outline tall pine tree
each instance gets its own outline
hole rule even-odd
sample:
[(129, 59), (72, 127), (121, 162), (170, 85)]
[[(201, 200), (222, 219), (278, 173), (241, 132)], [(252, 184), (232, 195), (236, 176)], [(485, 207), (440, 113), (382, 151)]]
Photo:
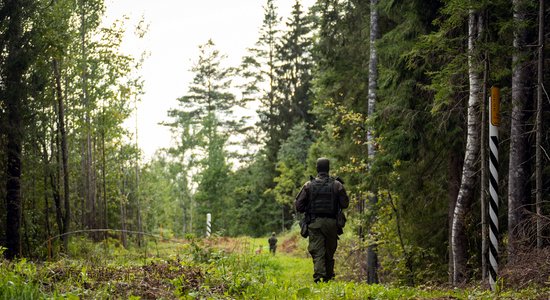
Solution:
[(194, 227), (196, 232), (203, 232), (206, 213), (211, 213), (213, 217), (213, 230), (222, 229), (228, 220), (222, 218), (226, 196), (226, 185), (229, 172), (229, 166), (226, 157), (231, 154), (226, 150), (226, 144), (230, 136), (241, 133), (244, 126), (244, 120), (240, 117), (233, 115), (232, 110), (238, 103), (234, 95), (229, 91), (232, 80), (232, 70), (222, 65), (224, 57), (215, 48), (214, 41), (210, 40), (199, 47), (199, 58), (191, 70), (196, 74), (187, 94), (179, 99), (179, 108), (171, 111), (170, 115), (177, 117), (182, 126), (186, 124), (191, 125), (194, 142), (196, 154), (201, 157), (197, 191), (194, 197), (196, 205), (196, 214)]

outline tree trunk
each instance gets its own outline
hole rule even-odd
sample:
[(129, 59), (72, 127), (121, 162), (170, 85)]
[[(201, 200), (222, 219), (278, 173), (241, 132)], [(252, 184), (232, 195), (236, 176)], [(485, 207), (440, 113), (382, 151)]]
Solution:
[(136, 200), (137, 220), (138, 238), (138, 246), (141, 247), (143, 243), (142, 239), (143, 239), (142, 235), (142, 231), (141, 210), (140, 200), (139, 183), (139, 166), (136, 160), (135, 172), (136, 171), (135, 175), (136, 183), (136, 188), (135, 192)]
[(184, 239), (187, 232), (187, 210), (184, 202), (182, 202), (182, 212), (183, 210), (182, 219), (182, 236)]
[[(103, 222), (102, 226), (105, 230), (109, 228), (108, 219), (108, 210), (107, 199), (106, 168), (106, 164), (105, 141), (105, 114), (104, 111), (102, 115), (103, 120), (103, 124), (101, 132), (102, 160), (102, 181), (103, 203)], [(104, 239), (107, 239), (107, 232), (105, 232)]]
[(523, 0), (513, 0), (513, 7), (514, 11), (513, 16), (515, 24), (514, 39), (514, 51), (512, 59), (513, 74), (512, 75), (512, 104), (511, 123), (510, 146), (508, 194), (508, 255), (509, 261), (513, 259), (516, 247), (520, 241), (521, 237), (519, 225), (525, 218), (525, 206), (528, 202), (530, 192), (528, 189), (529, 171), (528, 164), (529, 156), (527, 128), (527, 116), (526, 111), (529, 98), (528, 86), (529, 74), (527, 63), (527, 52), (525, 48), (527, 35), (527, 31), (523, 25), (526, 21), (526, 6)]
[(143, 242), (142, 232), (141, 209), (140, 201), (139, 178), (139, 159), (138, 136), (138, 121), (137, 99), (134, 104), (135, 113), (136, 113), (135, 136), (136, 157), (135, 166), (135, 191), (137, 210), (137, 215), (138, 237), (138, 246), (141, 247)]
[[(43, 177), (44, 195), (43, 193), (44, 198), (45, 208), (44, 207), (45, 221), (46, 234), (45, 241), (51, 237), (50, 218), (50, 209), (49, 198), (47, 194), (48, 190), (47, 191), (48, 182), (49, 166), (47, 150), (44, 139), (42, 142), (43, 150), (42, 148), (43, 162), (44, 163), (43, 170)], [(46, 136), (46, 132), (44, 136)]]
[(21, 161), (24, 124), (22, 114), (23, 105), (26, 99), (26, 87), (24, 81), (24, 74), (28, 67), (28, 63), (25, 59), (23, 51), (25, 51), (22, 43), (23, 37), (23, 8), (20, 0), (5, 1), (3, 10), (9, 14), (7, 31), (5, 36), (6, 40), (6, 48), (8, 55), (5, 65), (5, 77), (3, 81), (5, 88), (4, 94), (6, 107), (7, 144), (6, 146), (7, 156), (6, 175), (7, 173), (6, 192), (6, 243), (7, 249), (4, 254), (9, 260), (21, 254), (20, 240), (21, 214), (21, 177), (22, 159)]
[[(482, 95), (481, 100), (481, 144), (480, 149), (481, 153), (480, 157), (481, 165), (481, 186), (480, 190), (481, 214), (481, 232), (482, 236), (481, 257), (482, 280), (485, 280), (487, 276), (488, 241), (488, 225), (487, 221), (488, 211), (487, 201), (488, 197), (488, 183), (487, 181), (488, 177), (487, 142), (487, 106), (488, 92), (487, 94), (489, 65), (487, 51), (485, 51), (483, 55), (484, 68), (483, 69)], [(479, 15), (479, 25), (478, 23), (479, 34), (478, 38), (484, 42), (486, 42), (485, 35), (485, 20), (486, 10)]]
[(80, 163), (82, 178), (81, 189), (79, 189), (80, 199), (80, 227), (85, 230), (87, 221), (87, 209), (86, 207), (88, 191), (87, 193), (86, 166), (86, 148), (83, 140), (80, 145), (80, 159), (81, 159)]
[(121, 218), (120, 216), (121, 224), (121, 237), (122, 243), (124, 248), (127, 248), (126, 222), (126, 203), (128, 196), (126, 192), (126, 176), (125, 171), (123, 166), (122, 173), (122, 185), (120, 203), (120, 210)]
[[(52, 170), (48, 166), (48, 172), (50, 179), (50, 183), (52, 195), (54, 202), (56, 214), (56, 222), (58, 229), (60, 235), (64, 233), (63, 226), (63, 216), (61, 204), (61, 196), (59, 190), (59, 182), (57, 178), (61, 177), (60, 172), (60, 167), (56, 168), (57, 174), (54, 174)], [(56, 165), (59, 166), (61, 165), (60, 160), (60, 152), (59, 129), (56, 133), (52, 132), (50, 150), (53, 156), (55, 154), (56, 161)], [(57, 146), (57, 152), (56, 148)]]
[(542, 227), (541, 219), (542, 217), (542, 188), (543, 190), (542, 181), (542, 166), (543, 164), (541, 146), (542, 148), (542, 137), (543, 133), (542, 122), (543, 107), (542, 109), (543, 97), (544, 67), (544, 7), (545, 5), (544, 0), (539, 0), (539, 18), (538, 39), (539, 41), (537, 74), (538, 72), (537, 97), (536, 122), (536, 141), (535, 145), (536, 151), (535, 177), (536, 185), (536, 196), (537, 230), (536, 228), (537, 236), (537, 248), (543, 248)]
[[(88, 93), (88, 76), (87, 55), (86, 34), (87, 30), (86, 15), (84, 6), (85, 0), (80, 0), (80, 7), (81, 26), (80, 30), (82, 63), (81, 77), (82, 81), (82, 102), (84, 106), (85, 112), (84, 116), (85, 120), (84, 162), (83, 168), (84, 176), (85, 203), (85, 224), (88, 229), (96, 229), (96, 202), (95, 187), (93, 171), (93, 156), (91, 130), (92, 132), (91, 117), (91, 105)], [(97, 235), (93, 234), (92, 235), (95, 239)]]
[(63, 184), (64, 208), (65, 212), (62, 216), (63, 226), (60, 230), (62, 237), (61, 237), (65, 251), (68, 249), (68, 244), (69, 236), (65, 235), (70, 229), (70, 199), (69, 178), (68, 155), (67, 136), (65, 127), (64, 102), (61, 81), (61, 76), (57, 60), (53, 59), (53, 66), (58, 104), (58, 115), (59, 131), (61, 142)]
[(452, 230), (452, 245), (451, 245), (453, 257), (453, 285), (463, 284), (467, 279), (467, 238), (465, 233), (466, 227), (465, 220), (473, 198), (476, 181), (476, 163), (479, 158), (480, 133), (478, 129), (480, 124), (478, 111), (480, 86), (479, 75), (475, 69), (476, 64), (475, 60), (475, 42), (477, 38), (477, 14), (471, 9), (469, 15), (468, 59), (469, 87), (468, 116), (467, 141), (460, 188), (453, 215)]
[[(370, 51), (369, 62), (368, 100), (368, 118), (372, 117), (374, 113), (376, 103), (377, 91), (377, 79), (378, 75), (377, 70), (377, 64), (378, 60), (375, 42), (379, 34), (378, 23), (378, 9), (377, 11), (378, 0), (370, 0), (370, 36), (369, 47)], [(376, 244), (372, 245), (369, 245), (367, 251), (367, 283), (378, 283), (377, 268), (378, 263), (376, 249)], [(368, 172), (371, 171), (372, 162), (376, 154), (376, 151), (374, 145), (374, 137), (372, 128), (368, 128), (367, 133), (368, 155)], [(377, 202), (376, 194), (377, 194), (376, 188), (374, 188), (370, 197), (369, 195), (369, 202), (372, 210), (376, 206)]]
[[(365, 231), (364, 221), (361, 221), (357, 229), (357, 232), (359, 239), (358, 261), (364, 261), (365, 263), (360, 265), (360, 278), (367, 278), (367, 263), (368, 265), (367, 253), (364, 251)], [(366, 193), (360, 193), (358, 197), (357, 202), (356, 208), (359, 214), (359, 216), (364, 217), (366, 201), (366, 198), (368, 198), (368, 192)]]
[[(45, 214), (46, 240), (52, 237), (50, 222), (50, 207), (48, 193), (48, 181), (51, 173), (48, 153), (46, 144), (46, 140), (47, 130), (45, 130), (44, 135), (44, 140), (41, 141), (42, 150), (43, 168), (43, 179), (44, 191), (45, 211), (44, 209)], [(52, 144), (54, 140), (52, 137)], [(54, 153), (52, 150), (52, 155)], [(53, 151), (53, 146), (52, 149)]]
[(453, 282), (453, 277), (454, 271), (452, 249), (452, 229), (453, 216), (460, 187), (461, 158), (459, 154), (455, 151), (451, 151), (448, 162), (448, 217), (447, 219), (449, 231), (448, 232), (448, 277), (449, 284)]

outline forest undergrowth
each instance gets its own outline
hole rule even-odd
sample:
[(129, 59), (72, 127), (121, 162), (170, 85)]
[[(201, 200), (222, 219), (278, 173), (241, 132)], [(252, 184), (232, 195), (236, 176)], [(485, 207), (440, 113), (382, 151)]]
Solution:
[[(334, 282), (316, 284), (312, 283), (312, 263), (306, 252), (307, 241), (300, 238), (294, 230), (279, 238), (279, 243), (276, 255), (270, 255), (266, 238), (238, 238), (216, 237), (205, 239), (168, 240), (162, 241), (150, 240), (144, 247), (125, 249), (117, 240), (109, 239), (96, 244), (85, 238), (74, 238), (67, 252), (45, 262), (36, 262), (24, 259), (12, 261), (0, 259), (0, 299), (548, 299), (550, 293), (548, 289), (529, 287), (519, 290), (499, 290), (496, 294), (484, 288), (449, 289), (442, 286), (411, 287), (386, 285), (370, 285), (352, 280), (348, 270), (337, 260), (337, 278)], [(343, 249), (347, 243), (342, 243)]]

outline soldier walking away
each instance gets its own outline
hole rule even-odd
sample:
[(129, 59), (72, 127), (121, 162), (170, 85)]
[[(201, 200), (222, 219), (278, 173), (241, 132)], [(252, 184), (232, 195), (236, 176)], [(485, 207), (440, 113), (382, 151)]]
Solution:
[(304, 184), (295, 201), (296, 210), (301, 213), (305, 213), (308, 221), (307, 230), (309, 237), (309, 241), (308, 250), (313, 259), (314, 267), (314, 273), (313, 277), (315, 282), (328, 281), (334, 278), (334, 254), (337, 248), (338, 235), (339, 227), (337, 223), (337, 218), (340, 210), (349, 207), (349, 199), (341, 180), (329, 176), (330, 163), (327, 158), (319, 158), (317, 161), (317, 176)]
[(269, 244), (269, 249), (272, 254), (275, 255), (276, 250), (277, 246), (277, 239), (275, 235), (275, 232), (273, 232), (271, 236), (268, 240)]

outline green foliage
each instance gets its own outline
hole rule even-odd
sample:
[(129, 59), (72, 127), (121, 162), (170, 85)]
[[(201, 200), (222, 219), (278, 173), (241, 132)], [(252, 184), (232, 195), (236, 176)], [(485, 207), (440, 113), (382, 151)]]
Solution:
[[(193, 240), (181, 247), (182, 264), (197, 267), (199, 273), (171, 278), (181, 298), (345, 298), (470, 297), (491, 298), (491, 294), (481, 290), (435, 292), (344, 282), (310, 285), (310, 264), (301, 258), (240, 255), (211, 248), (195, 237), (205, 234), (205, 213), (213, 214), (213, 231), (220, 235), (261, 237), (271, 231), (295, 230), (294, 198), (310, 175), (314, 175), (317, 157), (331, 158), (331, 174), (343, 177), (352, 202), (347, 212), (349, 221), (340, 249), (342, 279), (361, 280), (365, 247), (377, 243), (382, 281), (411, 286), (446, 280), (449, 201), (459, 180), (465, 137), (465, 115), (468, 92), (467, 55), (467, 17), (471, 9), (488, 12), (481, 14), (487, 21), (473, 59), (480, 72), (486, 60), (490, 63), (489, 83), (502, 86), (503, 129), (509, 127), (511, 63), (514, 29), (534, 26), (534, 14), (523, 24), (514, 23), (509, 1), (430, 0), (378, 0), (380, 34), (375, 44), (380, 59), (375, 116), (367, 116), (370, 9), (370, 1), (318, 0), (308, 13), (297, 0), (283, 29), (274, 0), (266, 0), (258, 40), (243, 60), (238, 72), (225, 64), (225, 58), (210, 39), (199, 47), (200, 54), (192, 68), (194, 78), (165, 123), (173, 131), (176, 143), (143, 166), (134, 138), (123, 125), (143, 92), (143, 81), (135, 75), (143, 62), (122, 53), (125, 18), (102, 28), (105, 0), (42, 0), (24, 3), (24, 38), (9, 39), (10, 10), (4, 7), (0, 16), (1, 71), (3, 80), (9, 67), (19, 64), (23, 73), (15, 89), (7, 79), (0, 87), (0, 171), (8, 166), (9, 109), (20, 108), (22, 133), (21, 223), (23, 255), (44, 258), (49, 251), (44, 241), (63, 232), (64, 196), (69, 195), (71, 229), (116, 228), (158, 234), (167, 239), (184, 237)], [(135, 266), (160, 250), (147, 238), (137, 250), (113, 232), (73, 238), (65, 254), (78, 259), (56, 262), (54, 270), (71, 275), (59, 282), (72, 288), (64, 288), (38, 266), (26, 261), (0, 262), (1, 298), (56, 297), (107, 297), (119, 286), (103, 284), (91, 265), (113, 262)], [(473, 273), (478, 271), (479, 209), (468, 217)], [(257, 127), (234, 112), (252, 101), (259, 103)], [(62, 165), (59, 117), (67, 122), (68, 170)], [(374, 129), (376, 157), (368, 157), (367, 127)], [(10, 106), (6, 97), (13, 91), (26, 93), (20, 105)], [(7, 173), (0, 172), (0, 198), (6, 198)], [(364, 203), (376, 186), (378, 204), (366, 209)], [(0, 201), (0, 220), (6, 220), (7, 201)], [(506, 146), (501, 153), (502, 172), (507, 169)], [(5, 241), (6, 221), (0, 222), (0, 241)], [(58, 256), (59, 241), (53, 238), (53, 255)], [(63, 171), (68, 171), (69, 188), (65, 191)], [(546, 182), (549, 171), (547, 162), (542, 168)], [(59, 100), (65, 104), (64, 116), (60, 116)], [(43, 290), (51, 282), (59, 289)], [(523, 1), (533, 10), (536, 2)], [(168, 267), (177, 269), (180, 264), (171, 262)], [(548, 105), (545, 101), (543, 114), (548, 115)], [(548, 149), (547, 135), (541, 148)], [(43, 285), (34, 277), (45, 276)], [(507, 143), (507, 133), (503, 131), (502, 142)], [(366, 227), (371, 234), (362, 240)], [(130, 293), (119, 297), (140, 297)], [(146, 33), (140, 23), (139, 35)]]
[[(227, 201), (226, 196), (229, 168), (226, 158), (230, 153), (226, 149), (230, 136), (239, 134), (244, 132), (244, 119), (235, 116), (232, 111), (239, 103), (229, 89), (231, 85), (231, 75), (232, 69), (224, 67), (221, 63), (225, 57), (216, 50), (213, 41), (209, 40), (206, 44), (199, 46), (200, 54), (198, 60), (192, 70), (195, 76), (187, 94), (179, 99), (179, 108), (170, 110), (168, 115), (175, 120), (170, 125), (180, 133), (181, 145), (171, 151), (181, 160), (187, 161), (187, 166), (181, 169), (179, 176), (189, 178), (188, 169), (194, 166), (194, 155), (198, 156), (199, 173), (196, 179), (198, 186), (193, 198), (196, 208), (194, 212), (194, 230), (197, 234), (206, 232), (205, 217), (207, 213), (211, 213), (213, 217), (213, 230), (217, 231), (228, 227), (228, 219), (224, 218), (223, 211)], [(187, 184), (182, 187), (187, 195), (191, 187)]]
[(171, 167), (176, 163), (168, 161), (166, 157), (159, 156), (158, 158), (152, 161), (143, 167), (141, 171), (141, 178), (142, 184), (140, 188), (140, 193), (143, 206), (147, 208), (143, 213), (144, 229), (148, 232), (155, 232), (160, 233), (160, 230), (164, 230), (165, 235), (167, 230), (176, 233), (180, 236), (184, 226), (183, 221), (181, 216), (184, 216), (184, 206), (189, 203), (184, 201), (177, 178), (171, 171)]
[[(84, 298), (105, 299), (176, 298), (183, 299), (210, 298), (219, 299), (270, 299), (274, 298), (295, 299), (430, 299), (438, 298), (475, 299), (511, 298), (516, 299), (537, 299), (549, 293), (548, 289), (528, 288), (514, 291), (503, 289), (495, 293), (479, 288), (450, 290), (432, 287), (417, 288), (383, 285), (370, 285), (360, 282), (338, 280), (327, 283), (314, 284), (312, 280), (312, 264), (310, 258), (282, 253), (273, 256), (269, 254), (254, 254), (253, 250), (260, 244), (268, 242), (246, 238), (232, 239), (207, 240), (197, 239), (184, 244), (160, 243), (154, 256), (150, 256), (139, 249), (126, 250), (113, 244), (87, 244), (91, 252), (75, 257), (37, 264), (24, 260), (12, 261), (0, 260), (0, 297), (8, 299), (75, 299)], [(97, 261), (88, 260), (88, 256), (95, 252), (103, 254), (105, 259)], [(281, 242), (294, 239), (292, 234), (281, 237)]]
[[(385, 282), (395, 282), (401, 285), (409, 285), (413, 286), (417, 283), (424, 282), (438, 282), (445, 277), (447, 271), (446, 266), (438, 263), (438, 255), (434, 252), (434, 248), (427, 248), (416, 246), (415, 240), (419, 238), (416, 233), (411, 231), (408, 225), (408, 216), (402, 208), (401, 200), (382, 190), (379, 199), (379, 205), (375, 224), (373, 225), (373, 229), (376, 233), (377, 249), (379, 254), (381, 267), (380, 274), (381, 279)], [(440, 239), (439, 232), (431, 231), (436, 234), (436, 239)], [(431, 239), (425, 236), (426, 239)]]
[[(67, 207), (71, 207), (69, 229), (75, 226), (106, 227), (120, 224), (120, 209), (118, 200), (122, 198), (135, 200), (134, 193), (130, 196), (121, 188), (129, 160), (135, 161), (135, 148), (131, 151), (133, 155), (124, 153), (130, 136), (123, 124), (131, 112), (129, 102), (139, 97), (143, 82), (134, 74), (140, 65), (137, 60), (122, 53), (121, 46), (125, 24), (120, 20), (104, 28), (100, 26), (104, 11), (104, 1), (32, 1), (32, 9), (27, 9), (30, 18), (25, 25), (29, 32), (24, 40), (30, 43), (34, 58), (27, 73), (29, 93), (25, 99), (25, 119), (22, 161), (21, 193), (24, 210), (22, 214), (23, 255), (44, 257), (46, 252), (44, 240), (64, 232), (63, 216)], [(63, 167), (61, 161), (61, 142), (59, 101), (63, 102), (66, 136), (68, 143), (68, 173), (69, 190), (65, 191), (63, 184)], [(92, 189), (94, 213), (82, 205), (86, 187)], [(87, 162), (90, 166), (91, 174), (95, 180), (93, 188), (84, 184), (83, 166)], [(83, 141), (89, 134), (91, 139), (90, 153), (93, 160), (84, 161)], [(0, 158), (3, 167), (6, 149), (2, 143), (0, 150)], [(64, 194), (69, 194), (69, 206), (64, 203)], [(0, 96), (0, 102), (3, 109), (4, 96)], [(0, 197), (6, 197), (0, 188)], [(0, 179), (5, 182), (3, 171)], [(2, 125), (2, 139), (5, 131)]]
[(13, 262), (3, 261), (0, 257), (0, 297), (3, 299), (37, 299), (44, 295), (40, 291), (37, 275), (36, 277), (37, 270), (35, 265), (24, 260)]
[(277, 184), (273, 190), (273, 192), (278, 203), (286, 205), (292, 205), (296, 195), (300, 192), (301, 185), (307, 177), (304, 176), (304, 169), (303, 165), (296, 161), (290, 161), (288, 167), (286, 162), (282, 162), (278, 165), (277, 170), (281, 174), (273, 180)]
[(304, 182), (310, 177), (306, 175), (306, 162), (309, 149), (312, 143), (312, 139), (305, 123), (302, 122), (295, 125), (290, 132), (286, 141), (281, 144), (278, 155), (278, 164), (276, 168), (279, 175), (272, 180), (276, 183), (275, 189), (267, 192), (273, 192), (278, 203), (290, 206), (292, 205), (295, 197), (299, 192)]
[(228, 233), (233, 236), (245, 234), (256, 236), (262, 236), (268, 232), (272, 232), (281, 228), (281, 206), (275, 201), (273, 193), (269, 193), (269, 189), (272, 185), (272, 175), (268, 172), (270, 165), (265, 155), (257, 154), (251, 164), (232, 173), (229, 179), (229, 186), (230, 186), (228, 198), (230, 199), (226, 217), (232, 220), (228, 226)]
[(311, 73), (312, 68), (311, 49), (312, 45), (311, 32), (311, 23), (304, 11), (300, 1), (295, 1), (291, 15), (286, 23), (287, 31), (283, 33), (276, 53), (280, 66), (276, 69), (277, 81), (277, 88), (275, 93), (277, 117), (273, 122), (277, 123), (278, 131), (277, 139), (286, 140), (289, 135), (290, 130), (298, 123), (303, 121), (307, 124), (312, 124), (314, 119), (310, 112), (312, 102), (311, 95), (311, 82), (312, 78)]
[(277, 46), (280, 39), (281, 31), (279, 27), (280, 19), (277, 13), (277, 8), (273, 0), (267, 0), (264, 9), (264, 18), (259, 31), (259, 37), (254, 47), (248, 49), (248, 54), (242, 58), (242, 62), (239, 70), (239, 74), (244, 83), (241, 87), (243, 98), (248, 101), (256, 101), (262, 104), (257, 110), (258, 115), (260, 119), (256, 125), (255, 136), (251, 138), (259, 145), (263, 144), (265, 153), (270, 164), (265, 171), (274, 176), (276, 157), (281, 141), (280, 137), (281, 131), (277, 124), (281, 117), (278, 109), (280, 104), (276, 95), (278, 84), (277, 85), (278, 78), (276, 72), (282, 63), (277, 54)]

